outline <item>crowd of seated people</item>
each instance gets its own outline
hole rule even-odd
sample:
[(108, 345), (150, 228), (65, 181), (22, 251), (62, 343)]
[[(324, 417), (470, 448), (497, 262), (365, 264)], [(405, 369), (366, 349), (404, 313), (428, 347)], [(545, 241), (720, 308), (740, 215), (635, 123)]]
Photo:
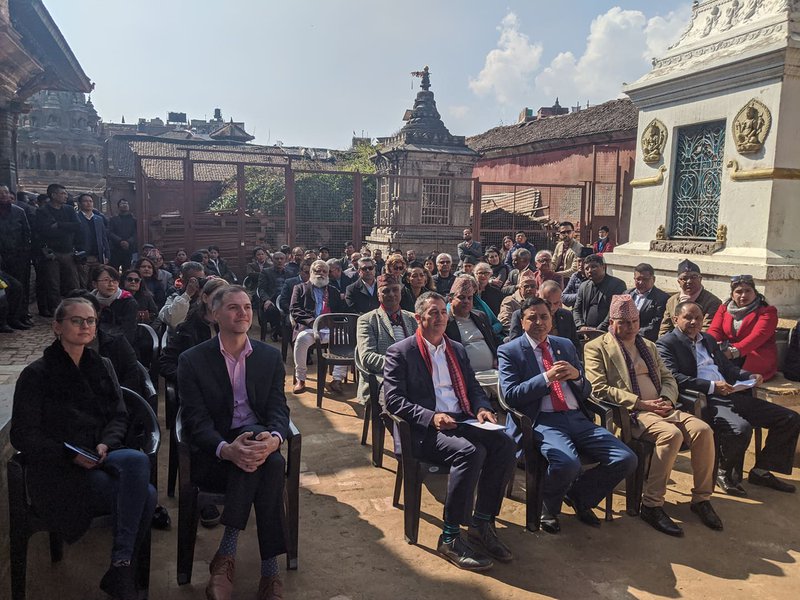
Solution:
[[(214, 246), (188, 254), (182, 250), (166, 265), (158, 248), (145, 245), (117, 267), (99, 261), (86, 280), (92, 303), (60, 305), (53, 328), (60, 337), (54, 345), (80, 369), (90, 360), (94, 338), (111, 337), (136, 348), (136, 323), (144, 322), (169, 331), (160, 361), (161, 373), (191, 398), (185, 405), (187, 430), (204, 456), (199, 478), (227, 477), (231, 500), (222, 516), (223, 538), (212, 563), (207, 595), (211, 598), (230, 598), (237, 538), (255, 500), (262, 565), (261, 598), (281, 597), (275, 556), (286, 549), (273, 504), (282, 488), (270, 487), (269, 502), (255, 491), (274, 481), (281, 466), (278, 449), (288, 434), (283, 363), (271, 347), (247, 337), (255, 311), (274, 339), (291, 334), (294, 371), (293, 394), (305, 393), (310, 347), (315, 343), (314, 322), (329, 312), (359, 314), (356, 343), (364, 367), (380, 378), (382, 403), (387, 411), (409, 422), (419, 457), (451, 466), (438, 553), (461, 569), (482, 570), (513, 559), (512, 550), (498, 538), (494, 523), (516, 462), (518, 434), (511, 418), (500, 428), (487, 391), (499, 388), (507, 404), (530, 418), (546, 464), (541, 524), (546, 533), (559, 534), (562, 504), (570, 505), (579, 521), (594, 528), (601, 525), (593, 511), (601, 500), (636, 468), (636, 455), (608, 430), (595, 424), (587, 408), (592, 396), (629, 410), (633, 435), (656, 446), (642, 495), (641, 519), (659, 531), (676, 537), (685, 534), (664, 510), (666, 490), (677, 452), (688, 446), (692, 464), (691, 509), (709, 529), (723, 530), (723, 519), (710, 504), (715, 485), (726, 494), (743, 496), (745, 453), (755, 427), (768, 429), (765, 444), (747, 478), (748, 483), (790, 493), (795, 488), (772, 473), (790, 473), (800, 428), (798, 413), (754, 398), (752, 388), (775, 375), (777, 313), (747, 274), (732, 278), (730, 297), (724, 302), (704, 288), (700, 267), (689, 259), (678, 263), (675, 294), (658, 289), (653, 266), (639, 263), (629, 283), (608, 273), (603, 255), (614, 249), (606, 234), (590, 249), (578, 243), (572, 223), (562, 222), (555, 250), (536, 250), (521, 231), (498, 247), (483, 248), (468, 228), (454, 255), (442, 251), (419, 259), (413, 250), (390, 249), (385, 255), (347, 243), (342, 257), (332, 257), (329, 248), (254, 247), (245, 289)], [(129, 593), (127, 552), (112, 555), (112, 567), (101, 585), (122, 599)], [(54, 262), (42, 271), (60, 286), (74, 283), (62, 245), (53, 244)], [(71, 232), (60, 188), (52, 190), (47, 226)], [(709, 397), (702, 414), (694, 414), (680, 404), (684, 392), (699, 392)], [(102, 456), (119, 446), (116, 439), (86, 436), (86, 442)], [(343, 395), (346, 367), (335, 366), (327, 392)], [(255, 399), (247, 372), (264, 379)], [(225, 408), (220, 389), (235, 398), (233, 415)], [(27, 450), (31, 444), (19, 430), (12, 437)], [(111, 251), (131, 250), (108, 238)], [(588, 457), (597, 467), (583, 471), (580, 463)], [(368, 393), (363, 380), (357, 394), (364, 402)], [(210, 378), (228, 376), (222, 387)]]

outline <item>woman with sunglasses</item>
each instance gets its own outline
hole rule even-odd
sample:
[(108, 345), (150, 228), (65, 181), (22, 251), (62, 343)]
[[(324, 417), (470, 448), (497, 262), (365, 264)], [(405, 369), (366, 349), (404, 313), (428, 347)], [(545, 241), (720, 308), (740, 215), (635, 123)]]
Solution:
[(745, 370), (762, 375), (765, 381), (773, 377), (777, 372), (778, 354), (775, 336), (778, 322), (777, 308), (769, 305), (763, 295), (757, 291), (753, 277), (749, 275), (739, 275), (731, 278), (731, 294), (729, 299), (721, 304), (715, 314), (708, 332), (718, 342), (726, 357)]
[(115, 372), (109, 361), (88, 347), (96, 336), (98, 321), (94, 306), (84, 298), (67, 298), (57, 307), (52, 327), (57, 339), (44, 351), (44, 356), (23, 370), (16, 384), (10, 434), (11, 444), (25, 455), (27, 491), (38, 515), (44, 519), (50, 531), (60, 533), (67, 542), (75, 542), (85, 533), (94, 515), (111, 514), (114, 524), (110, 566), (100, 582), (100, 588), (117, 600), (133, 600), (138, 598), (132, 561), (139, 543), (150, 526), (156, 503), (156, 490), (150, 483), (150, 461), (143, 452), (123, 447), (128, 425), (127, 413)]
[(122, 333), (132, 346), (136, 346), (138, 304), (130, 292), (120, 288), (120, 277), (116, 269), (107, 265), (99, 265), (93, 272), (93, 281), (94, 289), (92, 293), (96, 298), (102, 307), (99, 316), (99, 327), (109, 333)]
[(136, 301), (138, 306), (137, 318), (137, 322), (151, 325), (159, 313), (152, 294), (142, 282), (142, 278), (139, 272), (135, 269), (130, 269), (123, 274), (122, 278), (124, 290), (128, 291)]
[(415, 304), (420, 295), (426, 292), (434, 292), (436, 291), (432, 276), (429, 271), (421, 267), (412, 267), (406, 274), (403, 280), (404, 287), (401, 299), (401, 308), (413, 313), (415, 310)]

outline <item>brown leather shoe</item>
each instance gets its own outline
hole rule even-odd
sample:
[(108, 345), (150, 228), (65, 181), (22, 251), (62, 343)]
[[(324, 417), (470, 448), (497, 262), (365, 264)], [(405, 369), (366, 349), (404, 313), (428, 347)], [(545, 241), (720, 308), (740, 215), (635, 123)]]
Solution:
[(283, 585), (281, 579), (277, 576), (270, 577), (261, 577), (258, 591), (257, 600), (283, 600)]
[(207, 600), (231, 600), (232, 596), (234, 571), (235, 571), (235, 558), (228, 556), (224, 556), (216, 554), (210, 564), (210, 576), (208, 584), (206, 588), (206, 596)]
[(341, 381), (337, 380), (332, 380), (328, 385), (330, 391), (334, 393), (340, 394), (343, 392), (342, 383)]
[(292, 390), (293, 394), (301, 394), (305, 392), (306, 388), (305, 381), (297, 381), (294, 386)]

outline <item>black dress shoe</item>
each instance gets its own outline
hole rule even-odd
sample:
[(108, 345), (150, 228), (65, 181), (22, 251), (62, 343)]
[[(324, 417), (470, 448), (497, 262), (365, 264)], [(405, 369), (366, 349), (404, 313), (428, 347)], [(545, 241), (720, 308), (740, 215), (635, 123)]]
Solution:
[(729, 495), (740, 497), (744, 497), (747, 495), (746, 490), (742, 487), (741, 483), (735, 483), (725, 474), (721, 473), (717, 475), (716, 482), (717, 486), (724, 492)]
[(791, 493), (795, 492), (795, 486), (780, 480), (774, 476), (771, 472), (767, 472), (766, 475), (761, 475), (750, 471), (748, 478), (748, 482), (754, 485), (768, 487), (782, 492)]
[(558, 517), (546, 513), (542, 513), (541, 517), (540, 522), (541, 529), (550, 534), (556, 534), (560, 532), (560, 525)]
[(642, 505), (640, 511), (640, 518), (657, 530), (663, 533), (677, 537), (682, 537), (684, 534), (683, 530), (666, 514), (662, 507), (649, 507)]
[(470, 526), (468, 530), (468, 540), (479, 545), (487, 554), (493, 558), (502, 562), (509, 562), (513, 559), (513, 555), (506, 545), (501, 542), (497, 536), (494, 522), (484, 521), (479, 521), (477, 525)]
[(7, 324), (3, 323), (1, 324), (0, 325), (0, 333), (14, 333), (15, 330), (10, 327)]
[(111, 566), (104, 575), (100, 583), (100, 588), (110, 596), (116, 600), (138, 600), (138, 594), (136, 590), (133, 568), (129, 565), (123, 566)]
[(221, 517), (219, 511), (215, 505), (210, 504), (202, 507), (200, 513), (200, 522), (203, 527), (212, 528), (219, 524)]
[(595, 527), (601, 527), (601, 522), (594, 513), (592, 509), (577, 509), (574, 501), (566, 495), (564, 498), (564, 503), (575, 510), (576, 515), (579, 520), (585, 524)]
[(473, 571), (481, 571), (489, 569), (493, 566), (493, 562), (489, 557), (478, 552), (469, 547), (461, 538), (460, 535), (456, 537), (450, 542), (445, 542), (443, 535), (439, 537), (437, 549), (439, 553), (456, 566), (462, 569)]
[(704, 502), (693, 503), (690, 510), (699, 516), (703, 524), (712, 529), (719, 531), (723, 530), (723, 524), (721, 520), (715, 512), (709, 500)]
[(151, 524), (153, 528), (166, 531), (170, 530), (171, 526), (171, 519), (167, 510), (164, 506), (158, 505), (155, 510), (153, 515)]

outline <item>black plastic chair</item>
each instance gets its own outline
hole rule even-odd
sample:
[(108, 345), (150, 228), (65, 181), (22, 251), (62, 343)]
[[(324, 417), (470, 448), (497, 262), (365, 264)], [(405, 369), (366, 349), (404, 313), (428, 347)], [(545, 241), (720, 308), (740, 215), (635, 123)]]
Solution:
[[(220, 505), (225, 503), (225, 493), (201, 488), (191, 480), (191, 450), (187, 432), (182, 426), (182, 409), (177, 413), (174, 431), (180, 464), (179, 471), (179, 507), (177, 553), (177, 581), (180, 586), (191, 582), (199, 516), (199, 507), (211, 504)], [(299, 493), (299, 482), (302, 436), (291, 420), (289, 424), (290, 433), (286, 446), (286, 482), (284, 490), (284, 532), (287, 548), (287, 570), (294, 570), (298, 569)]]
[[(27, 491), (25, 455), (16, 452), (7, 462), (9, 517), (9, 529), (12, 600), (24, 600), (26, 596), (27, 554), (29, 538), (35, 533), (42, 531), (49, 532), (51, 562), (60, 562), (63, 558), (63, 540), (59, 534), (48, 530), (46, 523), (34, 512)], [(138, 448), (148, 455), (151, 465), (151, 482), (155, 476), (157, 454), (160, 446), (160, 429), (155, 414), (145, 400), (135, 392), (126, 388), (121, 388), (129, 415), (130, 422), (125, 442), (127, 447)], [(135, 561), (139, 589), (147, 591), (149, 587), (151, 541), (149, 526), (140, 542)], [(113, 526), (110, 514), (93, 518), (91, 527)]]
[(410, 424), (402, 418), (384, 411), (381, 415), (385, 427), (391, 431), (393, 436), (399, 437), (400, 447), (400, 456), (396, 455), (397, 461), (396, 479), (393, 495), (393, 507), (401, 507), (399, 501), (401, 490), (404, 490), (404, 501), (402, 506), (404, 513), (404, 538), (410, 544), (416, 544), (418, 539), (422, 486), (426, 477), (430, 475), (449, 475), (450, 469), (448, 465), (418, 459), (413, 456)]
[(170, 442), (168, 456), (168, 472), (167, 493), (168, 497), (174, 498), (179, 465), (178, 450), (178, 442), (175, 433), (175, 423), (177, 414), (179, 410), (179, 398), (177, 390), (177, 383), (165, 380), (165, 401), (166, 425), (170, 433), (169, 438)]
[(379, 380), (377, 375), (367, 370), (363, 364), (356, 349), (354, 353), (354, 363), (360, 377), (367, 381), (369, 388), (369, 397), (366, 402), (361, 439), (361, 445), (366, 445), (370, 424), (372, 428), (372, 464), (376, 467), (382, 467), (385, 435), (385, 428), (381, 416), (382, 408), (379, 401), (380, 393), (383, 382)]
[(149, 355), (139, 356), (139, 360), (148, 370), (152, 381), (157, 383), (158, 371), (158, 359), (160, 348), (159, 337), (155, 330), (149, 325), (145, 323), (137, 323), (137, 333), (145, 337), (145, 339), (149, 338), (150, 342), (148, 346), (149, 351)]
[[(543, 504), (543, 486), (548, 464), (546, 459), (541, 452), (541, 446), (536, 440), (533, 434), (533, 424), (530, 418), (522, 412), (508, 405), (505, 399), (500, 381), (497, 386), (498, 400), (501, 407), (514, 422), (517, 429), (521, 434), (521, 438), (518, 444), (518, 449), (522, 451), (521, 461), (525, 471), (525, 480), (526, 528), (530, 531), (536, 531), (540, 529)], [(602, 426), (606, 427), (611, 418), (608, 409), (600, 405), (591, 399), (587, 399), (586, 404), (590, 411), (599, 416)], [(613, 490), (605, 498), (604, 519), (608, 521), (613, 521)], [(595, 467), (597, 463), (581, 457), (582, 466), (584, 470)], [(515, 476), (512, 476), (507, 489), (506, 497), (511, 498)]]
[[(356, 323), (359, 315), (347, 313), (329, 313), (318, 316), (313, 323), (313, 330), (316, 343), (317, 367), (317, 408), (321, 407), (328, 367), (340, 365), (351, 367), (355, 364), (354, 357), (356, 345)], [(329, 330), (328, 342), (323, 344), (321, 340), (321, 331), (325, 329)]]

